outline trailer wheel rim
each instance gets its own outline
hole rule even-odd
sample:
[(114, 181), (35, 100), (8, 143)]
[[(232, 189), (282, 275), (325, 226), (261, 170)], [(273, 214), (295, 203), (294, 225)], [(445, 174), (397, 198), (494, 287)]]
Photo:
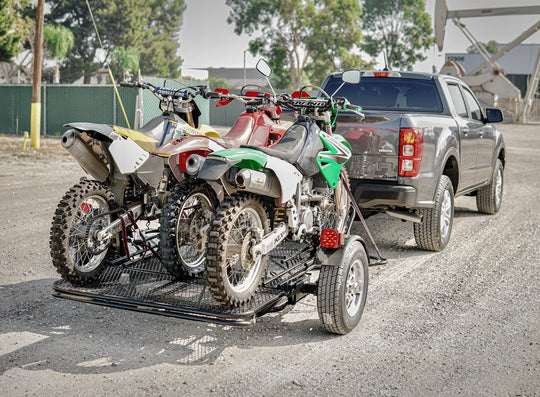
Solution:
[(443, 195), (441, 207), (440, 222), (440, 229), (442, 241), (446, 239), (450, 231), (452, 219), (452, 202), (451, 195), (449, 190), (445, 189)]
[(364, 285), (364, 272), (362, 264), (360, 260), (355, 260), (349, 269), (346, 282), (346, 291), (345, 300), (346, 310), (349, 316), (354, 317), (358, 312), (362, 305), (363, 294), (365, 286)]

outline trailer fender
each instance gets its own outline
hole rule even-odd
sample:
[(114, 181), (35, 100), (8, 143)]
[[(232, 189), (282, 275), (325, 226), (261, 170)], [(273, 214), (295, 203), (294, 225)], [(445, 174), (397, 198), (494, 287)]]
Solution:
[(317, 258), (323, 266), (339, 266), (343, 264), (345, 253), (348, 249), (352, 249), (356, 244), (361, 244), (366, 252), (369, 259), (368, 249), (366, 244), (364, 240), (360, 236), (354, 235), (349, 236), (345, 236), (346, 242), (344, 246), (334, 249), (328, 249), (322, 248), (318, 250), (317, 254)]

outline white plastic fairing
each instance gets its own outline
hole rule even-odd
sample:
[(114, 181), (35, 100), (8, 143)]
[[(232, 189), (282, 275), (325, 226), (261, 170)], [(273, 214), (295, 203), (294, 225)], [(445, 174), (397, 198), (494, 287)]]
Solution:
[(296, 167), (285, 161), (268, 155), (265, 167), (272, 170), (275, 174), (280, 182), (282, 195), (281, 196), (281, 202), (286, 202), (293, 197), (296, 192), (298, 183), (302, 180), (302, 175)]
[(109, 147), (109, 150), (120, 173), (125, 174), (129, 174), (134, 172), (151, 156), (148, 152), (141, 148), (138, 144), (131, 140), (123, 137), (122, 139), (113, 141)]

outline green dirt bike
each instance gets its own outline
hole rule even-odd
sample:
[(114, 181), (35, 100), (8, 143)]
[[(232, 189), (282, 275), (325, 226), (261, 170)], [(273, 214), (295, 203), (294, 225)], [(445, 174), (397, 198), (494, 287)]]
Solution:
[[(270, 252), (277, 247), (288, 242), (306, 242), (315, 247), (337, 247), (349, 224), (351, 204), (348, 193), (348, 180), (344, 166), (351, 156), (350, 145), (342, 136), (331, 134), (339, 109), (359, 111), (344, 98), (333, 98), (318, 87), (312, 86), (324, 95), (314, 98), (282, 96), (276, 103), (297, 113), (297, 119), (273, 148), (247, 146), (210, 153), (199, 170), (198, 178), (206, 181), (217, 190), (223, 189), (227, 196), (216, 211), (208, 233), (206, 271), (210, 291), (217, 301), (228, 307), (240, 306), (253, 298), (261, 284)], [(367, 257), (364, 251), (363, 260), (349, 260), (347, 269), (340, 271), (345, 281), (337, 283), (336, 268), (332, 266), (321, 266), (318, 291), (326, 296), (319, 300), (319, 314), (324, 325), (334, 320), (338, 305), (329, 304), (331, 294), (342, 296), (345, 309), (341, 322), (346, 329), (352, 329), (360, 319), (367, 294)], [(360, 75), (358, 71), (343, 72), (343, 84), (359, 82)], [(260, 70), (267, 78), (271, 71), (264, 63)]]

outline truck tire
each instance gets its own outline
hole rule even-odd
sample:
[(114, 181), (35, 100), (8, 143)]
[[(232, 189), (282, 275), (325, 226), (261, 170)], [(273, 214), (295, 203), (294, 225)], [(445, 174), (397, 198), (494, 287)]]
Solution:
[(366, 303), (368, 286), (368, 258), (362, 243), (356, 241), (344, 248), (343, 259), (339, 265), (322, 265), (318, 283), (317, 304), (318, 314), (322, 324), (328, 332), (338, 334), (346, 334), (353, 330), (360, 321)]
[(501, 161), (497, 159), (492, 178), (490, 184), (482, 188), (477, 191), (476, 200), (478, 210), (480, 213), (493, 215), (498, 212), (502, 204), (503, 184), (504, 181), (503, 174), (504, 169)]
[(435, 202), (433, 208), (420, 210), (419, 214), (422, 216), (422, 222), (413, 224), (415, 238), (417, 245), (420, 249), (432, 251), (442, 251), (446, 246), (449, 241), (451, 233), (454, 215), (454, 194), (452, 184), (448, 176), (442, 174), (435, 195)]

